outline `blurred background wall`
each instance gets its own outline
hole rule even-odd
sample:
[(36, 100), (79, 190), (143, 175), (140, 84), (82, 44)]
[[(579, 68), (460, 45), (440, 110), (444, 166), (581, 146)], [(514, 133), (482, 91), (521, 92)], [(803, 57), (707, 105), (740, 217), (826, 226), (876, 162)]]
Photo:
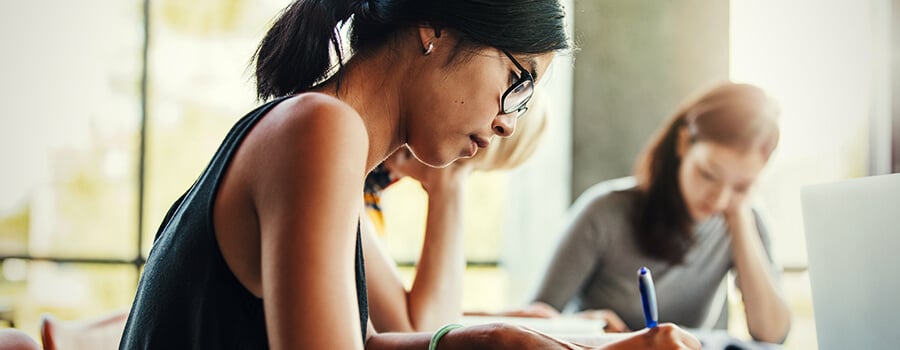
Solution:
[(631, 175), (635, 158), (662, 121), (671, 115), (684, 98), (714, 83), (725, 81), (729, 78), (729, 2), (713, 0), (656, 1), (652, 0), (614, 1), (578, 1), (575, 8), (576, 39), (580, 49), (577, 55), (574, 81), (573, 148), (573, 170), (571, 194), (573, 198), (598, 181)]

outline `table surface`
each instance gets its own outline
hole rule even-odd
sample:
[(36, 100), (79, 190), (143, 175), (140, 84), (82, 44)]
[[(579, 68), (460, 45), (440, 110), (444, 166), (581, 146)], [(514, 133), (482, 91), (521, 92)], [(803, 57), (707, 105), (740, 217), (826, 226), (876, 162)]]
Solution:
[[(612, 341), (609, 337), (614, 335), (604, 333), (603, 328), (606, 324), (601, 320), (590, 320), (573, 317), (541, 318), (508, 317), (488, 316), (466, 316), (461, 319), (460, 323), (466, 326), (498, 322), (514, 324), (523, 326), (564, 339), (592, 343), (589, 339), (603, 338), (608, 341)], [(703, 349), (722, 350), (783, 350), (782, 345), (742, 340), (729, 334), (724, 330), (685, 329), (703, 342)]]
[(729, 334), (724, 330), (710, 330), (688, 329), (688, 331), (700, 340), (703, 345), (703, 349), (741, 350), (783, 350), (782, 345), (751, 341), (747, 341), (739, 339)]

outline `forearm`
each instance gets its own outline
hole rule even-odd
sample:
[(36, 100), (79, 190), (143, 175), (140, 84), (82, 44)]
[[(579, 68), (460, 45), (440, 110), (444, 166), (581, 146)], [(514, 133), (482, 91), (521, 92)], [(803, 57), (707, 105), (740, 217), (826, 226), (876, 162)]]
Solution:
[[(546, 271), (538, 288), (537, 292), (532, 298), (530, 306), (539, 305), (546, 305), (552, 308), (558, 312), (562, 312), (569, 300), (571, 294), (558, 289), (554, 286), (562, 286), (558, 278), (555, 277), (559, 275), (554, 273), (554, 269), (551, 268)], [(567, 287), (565, 291), (569, 291)]]
[(447, 323), (456, 322), (462, 315), (462, 280), (465, 269), (464, 246), (462, 227), (462, 209), (463, 193), (462, 182), (454, 185), (436, 189), (429, 189), (428, 209), (425, 238), (420, 258), (416, 268), (416, 275), (411, 289), (408, 294), (408, 299), (410, 323), (415, 331), (432, 331)]
[(728, 216), (729, 226), (732, 231), (732, 244), (733, 256), (738, 277), (738, 282), (742, 293), (749, 331), (752, 337), (757, 340), (774, 343), (782, 342), (788, 333), (790, 326), (790, 312), (775, 280), (774, 272), (771, 268), (771, 264), (759, 236), (752, 212), (747, 209), (744, 213)]
[(597, 257), (598, 251), (590, 238), (594, 233), (593, 228), (583, 225), (577, 225), (565, 233), (544, 273), (536, 294), (531, 302), (541, 302), (561, 311), (583, 285), (596, 265)]
[[(476, 326), (456, 329), (449, 332), (439, 339), (437, 348), (441, 350), (467, 350), (490, 349), (496, 348), (495, 344), (494, 327), (488, 326)], [(367, 340), (365, 346), (366, 350), (427, 350), (434, 332), (421, 332), (419, 333), (383, 333), (371, 335)]]
[(365, 344), (365, 350), (427, 350), (431, 335), (430, 333), (382, 333), (370, 336)]
[[(632, 350), (655, 349), (701, 349), (701, 344), (697, 339), (672, 324), (662, 324), (655, 328), (619, 335), (600, 335), (589, 337), (582, 337), (573, 342), (553, 337), (530, 329), (508, 324), (488, 324), (457, 329), (445, 334), (437, 343), (437, 348), (441, 350), (522, 349), (617, 350), (622, 349)], [(403, 350), (424, 350), (428, 348), (431, 333), (403, 334), (377, 334), (370, 336), (366, 344), (366, 350), (398, 349)]]

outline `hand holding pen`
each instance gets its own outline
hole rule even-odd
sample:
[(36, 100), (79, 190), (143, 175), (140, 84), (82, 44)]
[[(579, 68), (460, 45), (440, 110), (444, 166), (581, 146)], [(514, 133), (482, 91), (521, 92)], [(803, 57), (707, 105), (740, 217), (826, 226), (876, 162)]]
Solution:
[(634, 333), (638, 336), (609, 344), (602, 349), (609, 350), (627, 349), (632, 350), (655, 349), (702, 350), (702, 344), (692, 335), (675, 325), (670, 323), (658, 324), (658, 310), (655, 290), (649, 269), (642, 267), (638, 272), (638, 284), (641, 295), (642, 304), (647, 328)]

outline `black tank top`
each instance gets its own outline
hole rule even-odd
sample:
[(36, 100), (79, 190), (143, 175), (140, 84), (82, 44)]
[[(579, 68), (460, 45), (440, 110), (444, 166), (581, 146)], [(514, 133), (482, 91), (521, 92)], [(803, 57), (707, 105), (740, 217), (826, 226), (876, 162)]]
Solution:
[[(212, 212), (215, 195), (230, 161), (244, 138), (259, 120), (285, 97), (269, 102), (249, 113), (233, 126), (206, 169), (190, 189), (171, 206), (157, 233), (156, 239), (143, 272), (120, 345), (120, 349), (268, 349), (268, 343), (262, 299), (255, 297), (237, 279), (228, 267), (218, 247), (213, 228)], [(365, 339), (368, 316), (364, 266), (359, 230), (357, 230), (355, 266), (357, 298), (363, 339)]]

